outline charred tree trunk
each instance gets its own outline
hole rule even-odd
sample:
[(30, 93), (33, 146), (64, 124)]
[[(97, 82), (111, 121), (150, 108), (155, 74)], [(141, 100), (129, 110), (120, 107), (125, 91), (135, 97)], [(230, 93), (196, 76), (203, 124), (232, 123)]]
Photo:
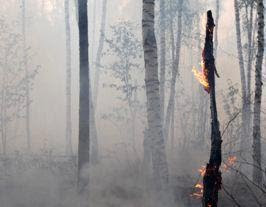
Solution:
[(26, 8), (25, 3), (26, 5), (26, 0), (22, 0), (22, 30), (23, 48), (23, 64), (25, 72), (25, 77), (26, 82), (25, 86), (26, 104), (25, 111), (26, 109), (26, 131), (27, 145), (27, 149), (30, 153), (31, 149), (31, 142), (30, 123), (30, 102), (29, 81), (28, 62), (27, 57), (26, 38)]
[(142, 34), (143, 36), (144, 60), (145, 62), (145, 81), (147, 101), (147, 117), (148, 121), (149, 133), (151, 137), (152, 143), (152, 158), (153, 174), (156, 187), (159, 192), (166, 187), (168, 183), (168, 168), (165, 149), (165, 144), (163, 136), (163, 131), (161, 119), (160, 97), (159, 92), (158, 67), (157, 46), (154, 29), (154, 15), (155, 0), (143, 0)]
[(172, 74), (170, 90), (170, 95), (168, 104), (167, 109), (165, 120), (164, 131), (165, 140), (169, 139), (168, 138), (170, 123), (171, 117), (171, 113), (173, 113), (174, 106), (174, 102), (176, 90), (175, 89), (176, 85), (176, 81), (178, 73), (179, 66), (180, 52), (181, 48), (182, 30), (182, 14), (183, 14), (182, 10), (183, 4), (183, 0), (179, 0), (178, 19), (178, 28), (176, 44), (176, 49), (174, 62), (172, 70)]
[(165, 75), (166, 57), (166, 44), (165, 21), (165, 0), (160, 0), (160, 26), (159, 24), (160, 30), (160, 88), (161, 106), (161, 113), (162, 123), (164, 123), (164, 118), (165, 92)]
[(78, 155), (78, 189), (79, 193), (83, 193), (88, 190), (89, 178), (89, 172), (90, 150), (90, 113), (89, 90), (90, 84), (89, 73), (89, 69), (88, 48), (89, 44), (88, 39), (88, 28), (87, 5), (87, 0), (78, 0), (78, 14), (79, 19), (78, 23), (79, 31), (80, 68), (80, 76), (79, 74), (80, 82), (79, 107), (79, 132)]
[(72, 144), (72, 123), (71, 118), (72, 120), (71, 111), (71, 84), (72, 86), (71, 79), (71, 39), (70, 26), (69, 7), (69, 0), (65, 0), (65, 21), (66, 41), (66, 129), (65, 133), (66, 139), (66, 155), (70, 155), (71, 156), (73, 155)]
[(257, 40), (258, 48), (256, 60), (255, 75), (255, 95), (254, 104), (253, 137), (253, 161), (254, 165), (253, 170), (253, 181), (261, 186), (262, 182), (262, 178), (261, 163), (261, 134), (260, 123), (261, 109), (262, 87), (262, 67), (264, 51), (264, 7), (263, 0), (258, 0), (257, 3), (258, 26)]
[(215, 26), (211, 11), (207, 11), (207, 18), (206, 33), (205, 44), (202, 56), (203, 56), (204, 67), (207, 72), (207, 76), (210, 89), (210, 102), (211, 118), (212, 122), (211, 123), (211, 150), (209, 162), (206, 167), (206, 172), (203, 179), (203, 183), (204, 187), (203, 192), (202, 207), (217, 207), (218, 201), (218, 192), (221, 187), (221, 173), (219, 169), (221, 164), (222, 157), (221, 152), (221, 147), (222, 141), (219, 128), (219, 123), (217, 113), (215, 91), (215, 70), (216, 72), (215, 60), (213, 54), (213, 30)]

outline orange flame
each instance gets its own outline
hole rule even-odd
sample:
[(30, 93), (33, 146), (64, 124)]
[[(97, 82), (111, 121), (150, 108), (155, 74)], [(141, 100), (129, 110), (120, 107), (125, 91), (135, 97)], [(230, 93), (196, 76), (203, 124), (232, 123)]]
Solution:
[(228, 171), (229, 168), (234, 165), (237, 159), (237, 157), (235, 156), (231, 156), (229, 157), (228, 157), (227, 161), (223, 164), (223, 168), (221, 169), (225, 172)]
[(205, 67), (205, 65), (203, 61), (202, 60), (200, 64), (201, 66), (201, 71), (197, 70), (195, 66), (194, 68), (193, 66), (192, 71), (193, 72), (195, 77), (199, 82), (202, 86), (203, 84), (204, 89), (209, 93), (210, 89), (210, 87), (207, 76), (207, 71)]
[[(194, 187), (195, 188), (195, 192), (191, 194), (191, 196), (197, 199), (201, 199), (203, 196), (203, 184), (201, 180), (200, 179)], [(237, 157), (235, 156), (231, 156), (229, 157), (228, 157), (226, 161), (223, 165), (221, 169), (223, 173), (224, 172), (227, 172), (229, 168), (235, 164), (237, 159)], [(203, 178), (206, 172), (206, 170), (205, 166), (201, 166), (198, 170), (198, 173), (199, 171), (201, 177)]]
[(202, 177), (205, 175), (206, 170), (205, 166), (201, 166), (198, 170), (198, 171)]
[(201, 183), (197, 183), (194, 187), (196, 188), (196, 192), (195, 192), (190, 196), (192, 196), (198, 199), (202, 198), (203, 194), (203, 184)]

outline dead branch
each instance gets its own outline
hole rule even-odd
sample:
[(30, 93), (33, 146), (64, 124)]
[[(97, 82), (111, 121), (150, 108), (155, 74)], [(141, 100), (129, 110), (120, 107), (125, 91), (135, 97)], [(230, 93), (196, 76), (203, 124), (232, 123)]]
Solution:
[(222, 189), (225, 193), (234, 203), (237, 207), (241, 207), (241, 205), (239, 203), (231, 193), (229, 193), (229, 191), (223, 186), (225, 185), (222, 185)]
[(241, 109), (240, 111), (235, 114), (232, 118), (232, 119), (229, 120), (227, 124), (222, 133), (221, 137), (223, 137), (223, 136), (230, 125), (238, 116), (242, 111)]

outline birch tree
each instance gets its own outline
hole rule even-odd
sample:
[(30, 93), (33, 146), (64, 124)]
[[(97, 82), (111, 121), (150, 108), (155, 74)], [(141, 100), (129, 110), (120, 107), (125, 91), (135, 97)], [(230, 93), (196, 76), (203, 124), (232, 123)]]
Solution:
[(253, 59), (253, 47), (254, 45), (252, 44), (253, 36), (253, 25), (254, 17), (253, 13), (254, 7), (254, 0), (252, 0), (245, 4), (246, 9), (245, 7), (246, 13), (245, 11), (246, 21), (247, 27), (246, 25), (247, 35), (247, 60), (247, 85), (247, 124), (248, 128), (250, 128), (251, 116), (251, 74)]
[(167, 140), (169, 132), (170, 121), (171, 117), (171, 113), (173, 113), (174, 109), (175, 93), (176, 81), (178, 73), (179, 66), (180, 52), (181, 47), (182, 31), (182, 13), (183, 0), (179, 0), (178, 15), (178, 23), (177, 28), (178, 28), (176, 41), (175, 52), (175, 56), (174, 63), (172, 69), (172, 73), (170, 91), (170, 95), (167, 107), (166, 115), (165, 119), (164, 132), (165, 139)]
[(145, 73), (145, 81), (147, 101), (147, 115), (149, 131), (152, 141), (152, 158), (153, 172), (156, 185), (157, 189), (161, 190), (167, 186), (168, 180), (168, 168), (165, 149), (165, 145), (163, 135), (163, 131), (161, 119), (160, 97), (159, 92), (158, 67), (157, 46), (154, 29), (154, 14), (155, 0), (143, 0), (142, 17), (142, 27), (143, 45), (144, 51)]
[(72, 120), (71, 111), (71, 106), (72, 108), (71, 99), (72, 95), (71, 91), (72, 79), (71, 71), (72, 73), (71, 66), (71, 41), (70, 22), (69, 5), (70, 1), (69, 0), (65, 0), (64, 5), (65, 3), (65, 20), (66, 44), (66, 129), (65, 133), (66, 139), (66, 155), (71, 155), (73, 154), (72, 145), (72, 140), (71, 142), (72, 136), (72, 123), (71, 118)]
[[(99, 160), (98, 140), (98, 136), (96, 122), (96, 115), (97, 105), (98, 95), (101, 67), (101, 62), (102, 54), (104, 46), (105, 29), (106, 25), (106, 18), (107, 0), (103, 0), (102, 5), (102, 12), (101, 21), (100, 32), (99, 43), (96, 55), (95, 68), (94, 86), (93, 95), (90, 96), (94, 98), (91, 101), (90, 99), (91, 113), (90, 123), (91, 127), (91, 158), (92, 164), (96, 164)], [(95, 23), (96, 1), (94, 1), (94, 12), (93, 16), (94, 20), (94, 25)], [(95, 28), (93, 28), (93, 36), (95, 33)], [(94, 35), (93, 37), (93, 41), (95, 39)], [(90, 88), (90, 93), (92, 93), (92, 91)]]
[(165, 29), (166, 31), (165, 16), (165, 0), (160, 0), (160, 21), (159, 25), (160, 29), (160, 88), (161, 106), (161, 113), (162, 123), (164, 119), (165, 92), (165, 78), (166, 60), (166, 36)]
[(96, 66), (94, 82), (94, 107), (96, 110), (97, 106), (98, 95), (99, 81), (100, 77), (101, 63), (102, 53), (104, 45), (105, 30), (106, 20), (106, 16), (107, 0), (103, 0), (102, 9), (101, 25), (100, 30), (100, 36), (99, 43), (96, 56), (95, 66)]
[(261, 120), (261, 110), (262, 88), (262, 67), (264, 51), (264, 7), (263, 0), (257, 0), (257, 5), (258, 25), (257, 40), (258, 48), (256, 60), (255, 73), (255, 90), (254, 107), (253, 130), (253, 165), (254, 163), (253, 172), (253, 181), (261, 186), (262, 182), (262, 178), (261, 163), (262, 156), (261, 153), (261, 126), (260, 128)]
[[(244, 24), (243, 30), (246, 31), (247, 39), (247, 43), (244, 45), (246, 49), (246, 72), (245, 70), (246, 78), (246, 96), (244, 113), (244, 122), (245, 120), (244, 126), (243, 133), (245, 133), (245, 138), (246, 140), (250, 140), (251, 136), (251, 121), (252, 117), (251, 106), (252, 108), (251, 99), (251, 75), (253, 64), (254, 59), (253, 57), (254, 43), (254, 39), (253, 37), (255, 32), (254, 29), (255, 29), (254, 24), (254, 16), (255, 0), (251, 0), (247, 1), (245, 0), (241, 0), (241, 5), (244, 9), (243, 20), (244, 18)], [(244, 144), (243, 142), (242, 145)]]
[(241, 30), (240, 23), (240, 17), (239, 4), (238, 0), (234, 0), (235, 18), (236, 33), (237, 41), (237, 47), (239, 64), (240, 72), (241, 85), (242, 99), (242, 124), (241, 145), (241, 149), (243, 149), (243, 144), (244, 140), (246, 140), (247, 133), (246, 129), (247, 130), (246, 126), (247, 104), (246, 99), (247, 101), (246, 86), (246, 79), (245, 70), (243, 53), (242, 44)]

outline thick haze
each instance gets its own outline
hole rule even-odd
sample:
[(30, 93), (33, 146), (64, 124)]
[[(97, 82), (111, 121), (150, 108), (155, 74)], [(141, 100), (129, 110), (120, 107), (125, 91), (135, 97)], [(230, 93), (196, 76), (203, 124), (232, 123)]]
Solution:
[[(79, 38), (76, 4), (78, 0), (70, 0), (71, 63), (71, 106), (67, 105), (67, 74), (66, 57), (67, 53), (65, 15), (65, 0), (25, 0), (25, 24), (26, 50), (23, 46), (23, 11), (22, 0), (0, 0), (0, 103), (1, 107), (0, 132), (0, 207), (84, 207), (79, 204), (83, 201), (77, 189), (80, 183), (89, 187), (89, 201), (90, 207), (191, 207), (200, 206), (203, 195), (203, 177), (206, 172), (218, 169), (213, 181), (220, 181), (220, 169), (223, 177), (222, 188), (219, 194), (219, 206), (264, 206), (266, 186), (266, 104), (265, 93), (266, 68), (264, 51), (263, 76), (263, 90), (261, 111), (261, 150), (252, 150), (260, 145), (252, 135), (253, 125), (255, 57), (253, 59), (251, 74), (251, 114), (247, 109), (249, 105), (248, 100), (242, 101), (240, 73), (237, 48), (234, 0), (220, 0), (220, 9), (217, 58), (215, 64), (220, 77), (216, 79), (216, 98), (220, 128), (218, 122), (213, 121), (213, 135), (211, 139), (211, 121), (209, 95), (194, 77), (193, 68), (200, 69), (200, 65), (205, 35), (207, 10), (211, 9), (216, 20), (216, 0), (184, 0), (183, 12), (179, 12), (178, 0), (166, 1), (168, 12), (166, 25), (160, 23), (159, 0), (155, 0), (155, 31), (158, 49), (159, 75), (162, 70), (160, 66), (162, 58), (161, 45), (162, 36), (160, 25), (166, 26), (166, 61), (165, 102), (164, 107), (165, 113), (169, 102), (170, 86), (175, 94), (173, 111), (174, 116), (163, 116), (165, 122), (161, 123), (159, 99), (163, 97), (161, 91), (157, 95), (156, 87), (160, 86), (157, 80), (148, 85), (155, 75), (146, 75), (148, 92), (150, 107), (147, 115), (142, 34), (142, 0), (107, 0), (105, 32), (100, 66), (96, 67), (97, 51), (99, 47), (102, 19), (102, 5), (105, 0), (88, 0), (89, 40), (89, 56), (92, 103), (96, 106), (96, 128), (91, 118), (91, 135), (83, 137), (85, 133), (79, 133)], [(26, 81), (30, 80), (30, 127), (32, 150), (27, 145), (26, 116)], [(172, 54), (172, 45), (178, 44), (178, 25), (182, 21), (183, 25), (179, 66), (175, 68), (176, 58)], [(212, 138), (218, 146), (222, 138), (222, 150), (212, 150), (219, 164), (204, 168), (209, 158)], [(245, 69), (247, 74), (248, 46), (246, 26), (241, 25), (241, 32)], [(70, 133), (66, 133), (67, 109), (71, 110), (73, 155), (66, 142)], [(100, 72), (98, 100), (95, 104), (94, 86), (97, 68)], [(259, 171), (263, 176), (261, 183), (254, 184), (252, 175)], [(6, 96), (10, 86), (15, 97), (9, 106)], [(174, 42), (171, 38), (169, 18), (174, 18), (173, 24)], [(172, 73), (176, 68), (178, 72), (175, 85), (171, 81)], [(240, 8), (241, 24), (244, 22), (245, 8)], [(153, 69), (155, 64), (152, 58), (145, 62)], [(257, 30), (255, 26), (254, 46), (257, 50)], [(83, 122), (88, 123), (90, 118), (82, 113)], [(79, 139), (84, 149), (77, 153)], [(7, 141), (7, 151), (3, 150), (5, 136)], [(16, 49), (7, 52), (4, 48), (12, 46)], [(149, 35), (143, 34), (147, 43), (151, 39)], [(156, 117), (155, 121), (149, 118), (149, 129), (146, 117)], [(258, 157), (262, 159), (259, 168), (256, 163)], [(7, 53), (12, 57), (4, 64)], [(88, 126), (80, 124), (84, 129), (89, 133)], [(28, 54), (27, 63), (24, 58), (24, 54)], [(222, 152), (222, 163), (218, 160)], [(25, 70), (28, 64), (28, 78)], [(95, 154), (99, 147), (99, 157)], [(161, 197), (167, 205), (162, 205)], [(242, 205), (235, 205), (237, 200)], [(254, 17), (257, 10), (254, 6)], [(166, 117), (170, 120), (167, 126)], [(155, 184), (161, 181), (162, 186)], [(261, 156), (252, 156), (257, 153)]]
[[(45, 142), (58, 153), (64, 153), (65, 131), (65, 33), (63, 0), (47, 0), (43, 1), (29, 0), (27, 2), (26, 24), (27, 44), (31, 49), (32, 57), (29, 61), (30, 66), (33, 67), (40, 65), (39, 73), (34, 80), (34, 85), (31, 95), (32, 102), (31, 107), (31, 124), (33, 146), (36, 153)], [(219, 115), (221, 119), (221, 126), (223, 127), (227, 120), (222, 106), (219, 102), (223, 100), (219, 92), (228, 88), (227, 80), (229, 79), (240, 88), (240, 78), (237, 55), (235, 33), (233, 4), (233, 0), (223, 0), (221, 3), (221, 11), (219, 25), (219, 47), (217, 57), (217, 68), (221, 78), (217, 80), (218, 96), (218, 104)], [(101, 116), (108, 113), (115, 107), (123, 107), (123, 103), (119, 102), (116, 98), (118, 93), (114, 90), (101, 87), (104, 83), (117, 82), (109, 73), (106, 74), (102, 73), (100, 83), (100, 90), (97, 111), (97, 124), (99, 136), (100, 149), (109, 148), (109, 144), (115, 144), (125, 140), (125, 137), (121, 137), (120, 133), (118, 129), (123, 126), (116, 126), (108, 120), (103, 120)], [(137, 25), (136, 35), (141, 39), (141, 20), (142, 12), (141, 10), (142, 0), (107, 0), (107, 11), (106, 38), (110, 37), (110, 26), (114, 25), (125, 20), (130, 21)], [(73, 135), (72, 140), (75, 146), (77, 146), (78, 90), (79, 85), (78, 78), (78, 34), (74, 1), (71, 4), (72, 65), (72, 90), (73, 94), (72, 99)], [(190, 67), (189, 58), (187, 54), (188, 49), (184, 47), (181, 50), (182, 55), (180, 65), (181, 77), (185, 90), (185, 94), (190, 96), (194, 93), (198, 93), (198, 84), (192, 74)], [(97, 1), (96, 9), (95, 30), (94, 40), (93, 37), (93, 28), (92, 18), (93, 4), (91, 0), (89, 4), (90, 40), (90, 60), (95, 59), (99, 38), (99, 30), (101, 18), (101, 1)], [(25, 141), (23, 137), (24, 121), (17, 121), (15, 126), (10, 126), (8, 130), (13, 138), (7, 143), (11, 151), (25, 148)], [(16, 1), (7, 1), (1, 0), (1, 12), (5, 17), (16, 21), (20, 21), (20, 4)], [(115, 57), (107, 53), (103, 56), (102, 63), (103, 66), (107, 66)], [(199, 63), (197, 62), (198, 52), (196, 44), (191, 54), (195, 66), (199, 68)], [(139, 136), (138, 144), (142, 144), (142, 137), (143, 125), (140, 123), (137, 132)], [(205, 14), (203, 12), (201, 33), (204, 37)], [(207, 1), (210, 9), (214, 9), (214, 1)], [(91, 63), (91, 80), (94, 80), (94, 71)], [(144, 81), (144, 74), (139, 74), (139, 81)], [(145, 102), (145, 96), (141, 95), (143, 104)], [(181, 100), (184, 98), (177, 96), (177, 100)], [(143, 62), (142, 58), (140, 62), (143, 68)], [(263, 109), (265, 106), (265, 100), (263, 100)], [(15, 30), (20, 31), (19, 25)], [(106, 52), (106, 43), (103, 50)], [(193, 91), (190, 84), (193, 83)], [(19, 129), (14, 131), (14, 127)], [(122, 134), (127, 132), (122, 130)], [(251, 75), (254, 76), (254, 70)], [(178, 111), (175, 116), (178, 117)], [(261, 126), (265, 125), (265, 121)], [(178, 140), (178, 133), (176, 137)]]

